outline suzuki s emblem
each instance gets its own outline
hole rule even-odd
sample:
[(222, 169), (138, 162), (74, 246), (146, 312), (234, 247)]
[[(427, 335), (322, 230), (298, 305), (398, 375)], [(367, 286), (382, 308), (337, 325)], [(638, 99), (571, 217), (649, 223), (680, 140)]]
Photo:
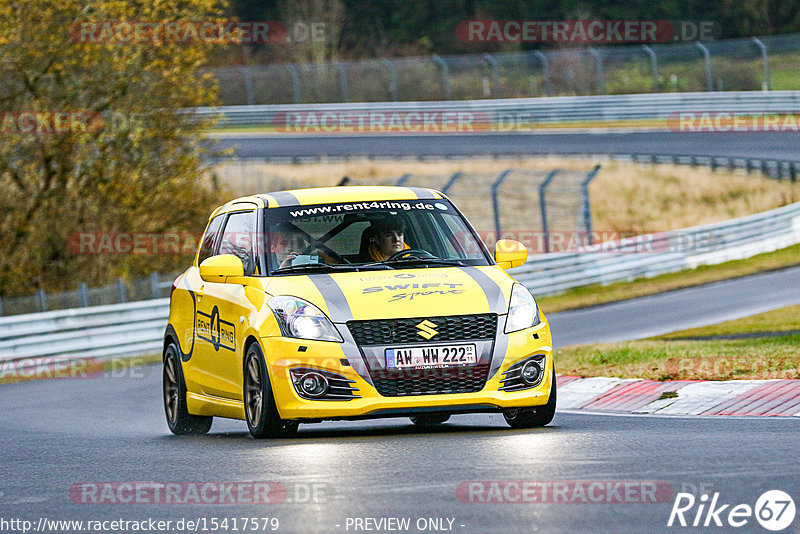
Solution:
[(437, 325), (428, 320), (425, 320), (415, 326), (418, 328), (417, 334), (426, 339), (429, 340), (439, 333), (434, 329)]

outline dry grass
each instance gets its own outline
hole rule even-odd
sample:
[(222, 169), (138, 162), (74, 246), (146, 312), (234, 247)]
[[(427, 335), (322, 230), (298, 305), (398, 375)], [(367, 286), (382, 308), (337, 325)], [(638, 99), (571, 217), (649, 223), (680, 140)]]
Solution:
[[(353, 183), (394, 183), (402, 174), (432, 175), (432, 187), (441, 187), (454, 172), (484, 173), (499, 173), (506, 169), (533, 170), (560, 169), (587, 172), (597, 163), (604, 166), (590, 188), (594, 229), (601, 231), (632, 232), (643, 233), (681, 228), (728, 219), (759, 212), (800, 201), (800, 186), (757, 176), (676, 165), (655, 165), (616, 161), (605, 158), (538, 157), (511, 159), (478, 159), (426, 162), (416, 160), (362, 161), (298, 164), (257, 163), (253, 164), (229, 164), (216, 168), (220, 183), (239, 195), (283, 189), (336, 185), (343, 176), (351, 177)], [(471, 213), (467, 206), (461, 206), (469, 218), (483, 219), (483, 214)], [(535, 192), (528, 192), (531, 205), (538, 201)]]

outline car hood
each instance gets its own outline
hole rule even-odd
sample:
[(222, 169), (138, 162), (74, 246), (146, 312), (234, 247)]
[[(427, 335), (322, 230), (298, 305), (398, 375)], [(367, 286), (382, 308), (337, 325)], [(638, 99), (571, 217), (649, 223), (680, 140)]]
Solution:
[(339, 323), (355, 320), (478, 314), (483, 313), (507, 314), (510, 294), (514, 281), (497, 266), (480, 267), (450, 267), (303, 275), (272, 278), (266, 289), (270, 295), (291, 295), (305, 299), (326, 312), (333, 321)]

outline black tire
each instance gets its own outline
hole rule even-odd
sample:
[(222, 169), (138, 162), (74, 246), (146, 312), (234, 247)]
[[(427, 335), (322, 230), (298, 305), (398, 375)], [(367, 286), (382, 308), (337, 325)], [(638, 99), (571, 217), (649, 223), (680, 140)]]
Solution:
[(170, 431), (176, 435), (204, 435), (211, 429), (213, 417), (188, 414), (186, 399), (186, 388), (181, 365), (178, 347), (174, 342), (169, 342), (164, 352), (162, 379), (162, 386), (165, 414)]
[(419, 426), (432, 426), (441, 424), (446, 422), (450, 419), (451, 415), (449, 414), (420, 414), (422, 415), (411, 416), (410, 419), (413, 424)]
[(550, 392), (548, 402), (544, 405), (531, 408), (521, 408), (504, 412), (504, 417), (507, 423), (511, 428), (518, 429), (532, 428), (545, 426), (553, 420), (556, 411), (557, 395), (557, 389), (554, 364), (552, 370), (552, 376)]
[(297, 422), (284, 420), (279, 416), (272, 391), (265, 360), (258, 344), (254, 342), (249, 348), (244, 360), (243, 379), (243, 396), (248, 427), (252, 436), (258, 439), (288, 437), (295, 434), (299, 426)]

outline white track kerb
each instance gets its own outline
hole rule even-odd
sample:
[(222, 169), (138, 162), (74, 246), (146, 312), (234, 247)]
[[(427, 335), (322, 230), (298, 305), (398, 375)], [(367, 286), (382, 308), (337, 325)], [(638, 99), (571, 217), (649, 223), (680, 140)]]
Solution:
[(662, 382), (638, 379), (625, 379), (601, 377), (583, 378), (560, 375), (558, 379), (558, 410), (582, 410), (598, 412), (644, 414), (673, 415), (785, 416), (800, 417), (800, 380), (785, 379), (716, 381), (674, 381)]

